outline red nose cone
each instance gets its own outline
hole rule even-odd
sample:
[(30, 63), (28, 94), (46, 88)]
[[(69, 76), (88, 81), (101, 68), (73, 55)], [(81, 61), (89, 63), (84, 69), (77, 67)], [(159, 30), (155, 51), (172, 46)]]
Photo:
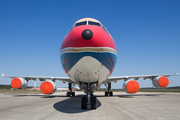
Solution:
[(91, 30), (87, 29), (82, 32), (82, 37), (86, 40), (90, 40), (93, 36), (93, 34)]
[(53, 86), (51, 82), (47, 81), (46, 81), (42, 83), (40, 87), (41, 92), (44, 94), (51, 94), (53, 90)]
[(15, 89), (19, 89), (21, 87), (21, 83), (22, 84), (20, 79), (18, 78), (14, 78), (11, 82), (11, 86)]
[(160, 87), (167, 87), (169, 83), (169, 81), (167, 77), (162, 76), (162, 77), (159, 78), (158, 83)]
[(139, 88), (139, 85), (137, 81), (133, 80), (132, 80), (128, 82), (126, 86), (127, 91), (130, 93), (134, 93), (138, 92)]

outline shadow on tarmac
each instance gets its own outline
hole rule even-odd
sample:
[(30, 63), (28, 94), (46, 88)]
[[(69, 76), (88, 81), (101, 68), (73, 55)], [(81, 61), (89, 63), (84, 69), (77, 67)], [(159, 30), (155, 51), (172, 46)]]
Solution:
[[(84, 96), (82, 95), (78, 95), (75, 97), (71, 97), (68, 99), (58, 102), (53, 105), (54, 109), (55, 109), (60, 112), (68, 113), (72, 114), (71, 113), (73, 114), (74, 113), (79, 113), (88, 111), (92, 110), (90, 109), (91, 105), (90, 107), (89, 105), (87, 110), (82, 110), (81, 107), (81, 98)], [(128, 98), (134, 98), (136, 96), (156, 96), (165, 95), (163, 94), (129, 94), (127, 95), (119, 95), (109, 96), (99, 95), (95, 95), (97, 98), (97, 108), (101, 106), (102, 105), (100, 101), (99, 102), (98, 97), (113, 97)]]
[[(81, 107), (81, 100), (84, 95), (78, 95), (75, 97), (71, 97), (68, 99), (58, 102), (53, 105), (54, 109), (55, 109), (60, 112), (69, 113), (73, 113), (71, 114), (75, 113), (79, 113), (84, 112), (91, 111), (91, 107), (89, 104), (86, 110), (82, 110)], [(101, 102), (97, 99), (97, 108), (101, 106)]]
[(62, 97), (68, 97), (64, 95), (30, 95), (26, 94), (26, 95), (21, 94), (20, 96), (20, 94), (16, 95), (12, 94), (4, 94), (7, 95), (13, 95), (13, 97), (25, 97), (32, 96), (44, 98), (49, 98)]
[[(121, 95), (116, 95), (110, 96), (98, 95), (94, 95), (97, 97), (119, 97), (130, 98), (134, 98), (134, 96), (155, 96), (166, 95), (164, 94), (159, 94), (153, 93), (155, 94), (127, 94), (123, 95), (125, 94)], [(44, 94), (40, 95), (36, 95), (22, 94), (3, 94), (6, 95), (13, 95), (15, 97), (20, 97), (31, 96), (35, 96), (43, 98), (48, 98), (63, 97), (68, 97), (65, 95), (52, 95), (54, 94), (50, 95), (42, 95)], [(81, 97), (84, 95), (78, 95), (75, 97)]]
[(126, 95), (118, 95), (118, 97), (125, 98), (134, 98), (136, 96), (156, 96), (165, 95), (163, 94), (128, 94)]
[(136, 96), (155, 96), (166, 95), (164, 94), (158, 94), (154, 93), (156, 94), (128, 94), (118, 95), (108, 96), (100, 95), (96, 95), (96, 97), (114, 97), (127, 98), (134, 98)]
[[(60, 112), (73, 114), (74, 113), (79, 113), (84, 112), (91, 111), (91, 107), (89, 104), (86, 110), (82, 110), (81, 107), (81, 100), (83, 96), (86, 96), (84, 95), (78, 95), (74, 97), (68, 97), (64, 95), (19, 95), (10, 94), (12, 95), (14, 96), (12, 97), (26, 97), (30, 96), (39, 97), (43, 99), (44, 98), (50, 99), (53, 98), (60, 97), (64, 97), (68, 98), (64, 100), (58, 102), (53, 105), (54, 109), (55, 109)], [(97, 102), (97, 108), (101, 106), (101, 102), (97, 99), (96, 104)], [(5, 95), (11, 95), (9, 94), (7, 94)]]
[[(78, 95), (74, 97), (68, 97), (64, 95), (19, 95), (9, 94), (5, 94), (8, 95), (13, 95), (13, 97), (24, 97), (33, 96), (43, 98), (48, 98), (52, 99), (50, 98), (61, 97), (65, 97), (68, 99), (63, 100), (53, 104), (54, 109), (55, 109), (60, 112), (72, 114), (75, 113), (80, 113), (84, 112), (91, 111), (91, 107), (92, 106), (88, 105), (88, 109), (84, 110), (81, 109), (81, 100), (83, 96), (86, 96), (84, 95)], [(97, 108), (101, 106), (102, 105), (100, 101), (99, 102), (98, 97), (111, 97), (128, 98), (135, 98), (137, 96), (155, 96), (166, 95), (164, 94), (159, 94), (154, 93), (150, 94), (131, 94), (115, 95), (111, 96), (97, 95), (93, 95), (97, 97)]]

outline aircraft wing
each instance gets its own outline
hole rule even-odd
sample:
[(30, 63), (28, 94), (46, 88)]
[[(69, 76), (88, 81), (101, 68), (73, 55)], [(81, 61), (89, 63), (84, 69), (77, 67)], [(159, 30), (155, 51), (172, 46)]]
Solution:
[(38, 76), (4, 76), (3, 72), (2, 75), (2, 77), (11, 78), (23, 78), (27, 80), (27, 81), (32, 80), (40, 79), (38, 80), (42, 81), (49, 80), (56, 81), (56, 80), (64, 82), (73, 83), (75, 84), (77, 82), (72, 81), (69, 77), (52, 77)]
[(131, 79), (138, 80), (139, 78), (143, 78), (144, 80), (149, 79), (153, 80), (155, 77), (162, 76), (169, 77), (170, 76), (174, 76), (178, 75), (178, 72), (174, 73), (176, 74), (166, 74), (152, 75), (142, 75), (128, 76), (122, 76), (112, 77), (106, 78), (108, 79), (104, 81), (103, 84), (114, 82), (116, 82), (120, 80), (124, 80), (125, 81)]

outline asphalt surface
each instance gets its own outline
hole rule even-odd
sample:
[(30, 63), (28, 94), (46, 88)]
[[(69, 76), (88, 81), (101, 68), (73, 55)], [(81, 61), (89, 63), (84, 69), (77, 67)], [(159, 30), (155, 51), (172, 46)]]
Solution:
[(0, 94), (0, 120), (25, 120), (23, 119), (30, 120), (52, 120), (56, 119), (71, 120), (102, 120), (129, 120), (133, 119), (138, 120), (168, 120), (173, 119), (175, 120), (180, 119), (180, 93), (139, 93), (131, 95), (132, 94), (128, 94), (121, 92), (114, 92), (114, 96), (110, 97), (105, 97), (103, 92), (94, 93), (95, 96), (97, 96), (97, 110), (91, 110), (89, 105), (87, 110), (81, 110), (81, 97), (84, 95), (83, 92), (76, 92), (76, 97), (66, 97), (64, 92), (59, 92), (52, 95), (48, 96), (40, 94), (41, 95), (20, 95)]

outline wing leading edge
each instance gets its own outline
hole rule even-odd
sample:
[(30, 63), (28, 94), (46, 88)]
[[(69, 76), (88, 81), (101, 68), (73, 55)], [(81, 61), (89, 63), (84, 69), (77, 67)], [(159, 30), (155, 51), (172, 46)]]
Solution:
[(2, 77), (11, 78), (23, 78), (27, 80), (27, 81), (32, 80), (40, 79), (38, 80), (42, 81), (49, 80), (55, 81), (58, 80), (59, 81), (71, 83), (75, 84), (77, 83), (73, 81), (68, 77), (53, 77), (39, 76), (4, 76), (3, 72), (2, 75)]
[[(178, 75), (178, 71), (174, 74), (163, 74), (159, 75), (161, 74), (157, 75), (143, 75), (127, 76), (119, 76), (106, 78), (108, 79), (104, 81), (103, 84), (114, 82), (116, 82), (120, 80), (124, 80), (125, 81), (131, 79), (138, 80), (139, 78), (143, 78), (144, 80), (149, 79), (153, 80), (155, 77), (162, 76), (168, 77), (171, 76), (176, 76)], [(68, 77), (53, 77), (37, 76), (5, 76), (2, 72), (2, 77), (11, 78), (23, 78), (27, 80), (27, 81), (32, 80), (40, 79), (38, 80), (42, 81), (49, 80), (55, 81), (57, 80), (59, 81), (71, 83), (75, 84), (77, 83), (73, 81)]]
[(155, 77), (162, 76), (168, 77), (171, 76), (177, 76), (178, 75), (178, 71), (174, 74), (163, 74), (159, 75), (161, 74), (157, 75), (142, 75), (128, 76), (122, 76), (112, 77), (106, 78), (108, 79), (104, 81), (103, 84), (114, 82), (116, 82), (120, 80), (124, 80), (125, 81), (131, 79), (138, 80), (139, 78), (143, 78), (144, 80), (149, 79), (153, 80)]

